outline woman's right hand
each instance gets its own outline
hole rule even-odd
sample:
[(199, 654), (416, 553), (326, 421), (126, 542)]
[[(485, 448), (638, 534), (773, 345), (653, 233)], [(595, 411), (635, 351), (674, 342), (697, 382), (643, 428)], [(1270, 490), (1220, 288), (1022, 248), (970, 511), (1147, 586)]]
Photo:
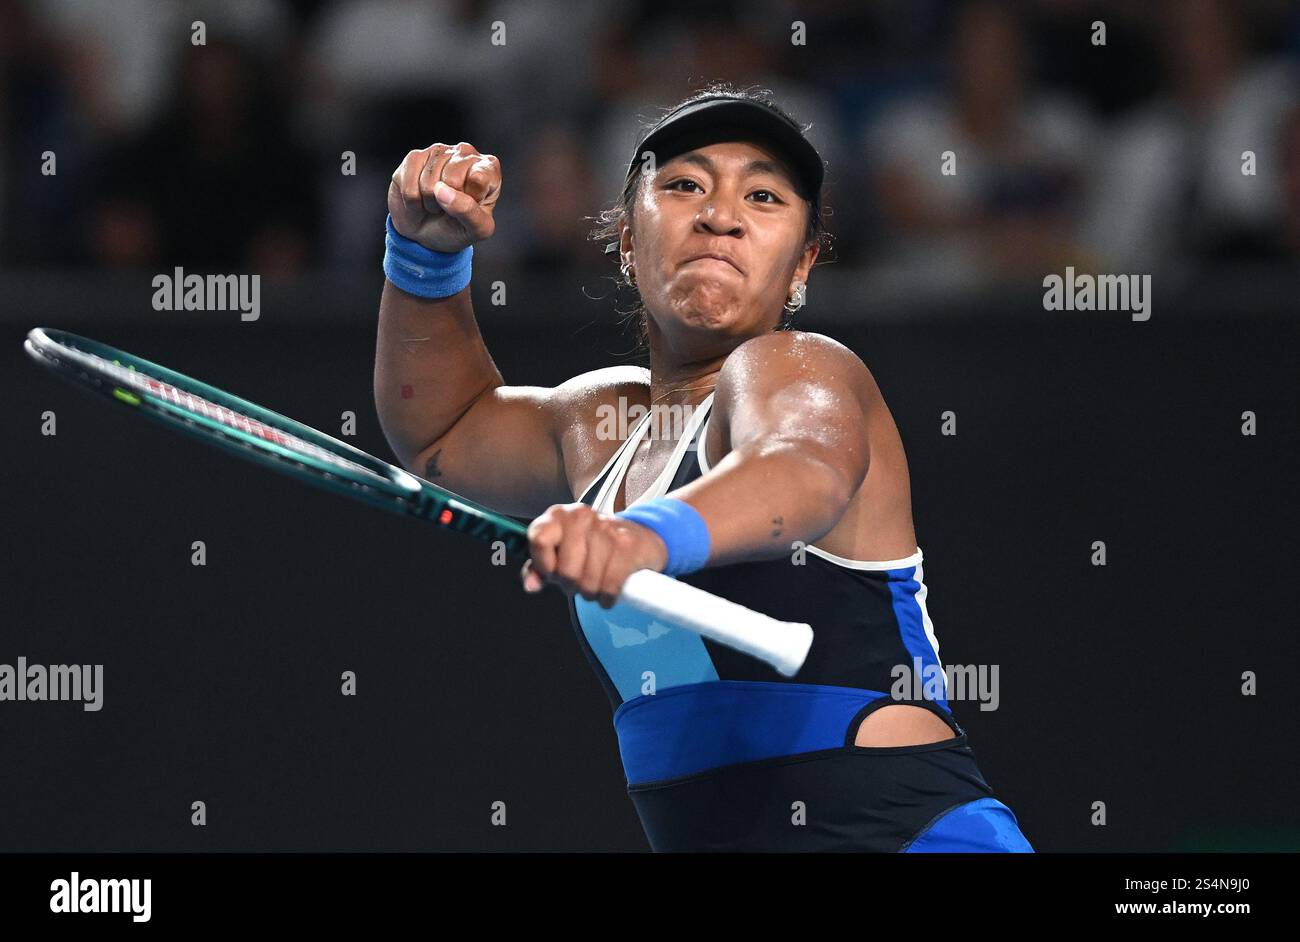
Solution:
[(480, 154), (470, 143), (462, 142), (456, 145), (436, 144), (424, 149), (411, 151), (393, 174), (388, 193), (388, 209), (396, 232), (434, 251), (452, 253), (489, 238), (496, 228), (492, 212), (501, 190), (501, 172), (498, 158), (489, 154)]

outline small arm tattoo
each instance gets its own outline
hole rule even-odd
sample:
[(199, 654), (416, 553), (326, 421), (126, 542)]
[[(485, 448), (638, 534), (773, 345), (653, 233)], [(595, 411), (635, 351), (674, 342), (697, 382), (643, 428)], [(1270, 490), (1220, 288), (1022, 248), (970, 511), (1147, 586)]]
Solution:
[(783, 530), (783, 516), (778, 516), (772, 519), (772, 524), (773, 528), (771, 534), (772, 538), (781, 537)]
[(439, 456), (441, 453), (442, 449), (437, 449), (429, 458), (426, 463), (424, 477), (428, 479), (438, 478), (442, 474), (437, 465)]

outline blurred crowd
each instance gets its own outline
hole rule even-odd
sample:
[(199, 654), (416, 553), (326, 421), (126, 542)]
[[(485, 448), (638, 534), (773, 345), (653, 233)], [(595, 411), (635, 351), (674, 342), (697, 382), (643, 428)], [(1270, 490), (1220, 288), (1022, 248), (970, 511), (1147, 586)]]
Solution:
[[(1295, 0), (1044, 0), (949, 2), (938, 0), (555, 0), (0, 0), (0, 267), (239, 271), (293, 279), (317, 270), (373, 267), (381, 251), (387, 180), (408, 149), (466, 140), (502, 159), (505, 186), (489, 251), (495, 262), (525, 269), (608, 271), (614, 265), (588, 237), (593, 217), (615, 199), (640, 125), (708, 81), (767, 88), (805, 126), (829, 163), (827, 201), (835, 262), (879, 277), (971, 288), (1064, 268), (1139, 273), (1170, 265), (1300, 261), (1300, 3)], [(791, 43), (794, 22), (803, 23), (807, 45)], [(195, 21), (204, 23), (205, 45), (191, 44)], [(504, 24), (504, 44), (493, 44), (494, 23)]]

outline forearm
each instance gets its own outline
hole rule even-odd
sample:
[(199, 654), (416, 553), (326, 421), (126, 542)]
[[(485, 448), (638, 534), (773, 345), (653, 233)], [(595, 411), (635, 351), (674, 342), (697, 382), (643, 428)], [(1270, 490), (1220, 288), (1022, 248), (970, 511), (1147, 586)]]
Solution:
[(374, 377), (374, 398), (382, 430), (400, 461), (406, 466), (420, 450), (445, 434), (484, 392), (504, 383), (484, 344), (474, 317), (469, 287), (447, 298), (427, 299), (408, 294), (385, 280), (380, 306)]
[(708, 567), (789, 556), (796, 541), (806, 545), (820, 539), (838, 523), (860, 481), (853, 481), (806, 444), (769, 439), (732, 451), (703, 477), (665, 495), (688, 503), (700, 514), (708, 527), (710, 548)]

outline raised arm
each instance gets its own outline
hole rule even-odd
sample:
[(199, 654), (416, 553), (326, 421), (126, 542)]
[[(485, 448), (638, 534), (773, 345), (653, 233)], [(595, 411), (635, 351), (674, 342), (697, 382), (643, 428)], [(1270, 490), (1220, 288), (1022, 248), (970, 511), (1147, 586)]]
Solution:
[[(374, 380), (375, 402), (383, 431), (401, 464), (413, 473), (509, 514), (532, 516), (553, 503), (571, 499), (562, 453), (556, 389), (506, 386), (479, 333), (468, 286), (444, 297), (424, 297), (409, 293), (386, 278), (380, 305)], [(392, 177), (387, 200), (392, 227), (398, 235), (442, 255), (437, 262), (452, 264), (452, 255), (490, 237), (496, 227), (491, 214), (502, 189), (499, 161), (463, 142), (456, 145), (437, 144), (409, 153)], [(407, 286), (426, 290), (417, 280)]]

